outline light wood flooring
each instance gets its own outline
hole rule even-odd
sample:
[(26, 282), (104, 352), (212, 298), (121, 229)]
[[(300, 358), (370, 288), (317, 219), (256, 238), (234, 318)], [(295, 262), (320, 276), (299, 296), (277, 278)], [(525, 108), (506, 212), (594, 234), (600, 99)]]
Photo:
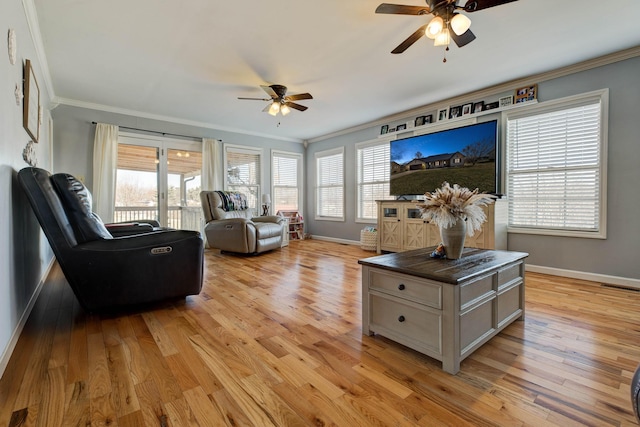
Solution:
[(637, 426), (629, 400), (629, 382), (640, 359), (640, 293), (577, 280), (529, 273), (526, 278), (526, 321), (517, 321), (462, 362), (460, 373), (454, 376), (442, 372), (438, 362), (379, 336), (361, 336), (361, 275), (357, 259), (375, 255), (356, 246), (310, 240), (293, 242), (288, 247), (255, 257), (226, 256), (215, 250), (206, 250), (205, 283), (201, 295), (143, 310), (115, 315), (88, 315), (79, 307), (57, 265), (49, 276), (0, 382), (0, 426), (368, 426)]

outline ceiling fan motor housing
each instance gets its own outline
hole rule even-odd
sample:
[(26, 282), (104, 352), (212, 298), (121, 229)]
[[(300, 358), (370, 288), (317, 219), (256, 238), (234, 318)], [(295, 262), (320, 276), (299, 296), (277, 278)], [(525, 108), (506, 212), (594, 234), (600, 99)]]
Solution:
[(287, 87), (282, 85), (275, 84), (268, 86), (276, 93), (277, 97), (278, 100), (283, 101), (286, 93), (287, 91)]

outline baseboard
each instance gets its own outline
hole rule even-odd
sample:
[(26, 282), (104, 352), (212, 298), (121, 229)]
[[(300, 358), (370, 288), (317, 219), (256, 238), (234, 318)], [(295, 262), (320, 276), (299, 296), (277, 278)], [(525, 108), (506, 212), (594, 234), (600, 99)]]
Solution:
[(21, 334), (35, 304), (40, 294), (44, 284), (47, 279), (57, 258), (53, 257), (44, 274), (41, 278), (20, 319), (0, 359), (0, 379), (2, 377)]
[(320, 236), (312, 235), (311, 238), (317, 240), (333, 242), (342, 244), (355, 245), (360, 245), (360, 241), (349, 240), (323, 236)]
[(598, 284), (602, 283), (630, 288), (640, 289), (640, 280), (636, 279), (592, 273), (556, 268), (526, 264), (526, 271), (565, 277), (597, 282)]

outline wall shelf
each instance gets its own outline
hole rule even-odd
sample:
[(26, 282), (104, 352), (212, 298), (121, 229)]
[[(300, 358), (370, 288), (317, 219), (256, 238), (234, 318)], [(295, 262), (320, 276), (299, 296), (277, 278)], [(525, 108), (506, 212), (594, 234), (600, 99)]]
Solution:
[(415, 134), (423, 130), (427, 130), (432, 128), (436, 129), (439, 127), (445, 128), (453, 127), (449, 125), (458, 123), (462, 123), (468, 120), (487, 115), (498, 113), (538, 103), (537, 99), (529, 101), (511, 105), (478, 112), (450, 119), (444, 120), (404, 129), (379, 135), (378, 138), (391, 138), (389, 139), (397, 138), (398, 135), (411, 133)]

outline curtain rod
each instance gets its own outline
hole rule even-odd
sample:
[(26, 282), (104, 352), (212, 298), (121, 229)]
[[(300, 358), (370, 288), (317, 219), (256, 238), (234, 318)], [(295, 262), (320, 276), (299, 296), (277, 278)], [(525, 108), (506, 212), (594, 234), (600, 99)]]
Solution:
[[(203, 139), (198, 137), (171, 133), (169, 133), (158, 131), (149, 130), (131, 127), (123, 126), (119, 126), (119, 128), (124, 129), (139, 131), (153, 133), (160, 134), (163, 136), (174, 136), (193, 139), (199, 140)], [(90, 123), (94, 125), (98, 124), (97, 122), (93, 121)], [(218, 140), (222, 142), (221, 138)]]

